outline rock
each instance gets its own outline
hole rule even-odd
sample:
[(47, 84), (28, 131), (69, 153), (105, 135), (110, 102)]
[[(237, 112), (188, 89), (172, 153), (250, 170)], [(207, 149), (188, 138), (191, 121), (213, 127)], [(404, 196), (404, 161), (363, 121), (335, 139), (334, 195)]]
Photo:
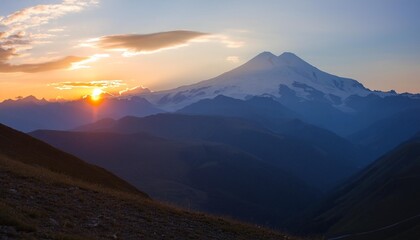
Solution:
[(11, 226), (0, 226), (0, 240), (13, 239), (18, 234), (15, 228)]
[(55, 226), (59, 226), (59, 224), (55, 219), (51, 218), (49, 218), (49, 222), (53, 225)]
[(87, 226), (92, 227), (97, 227), (100, 223), (99, 219), (97, 218), (92, 218), (94, 219), (90, 219), (88, 224), (87, 225)]

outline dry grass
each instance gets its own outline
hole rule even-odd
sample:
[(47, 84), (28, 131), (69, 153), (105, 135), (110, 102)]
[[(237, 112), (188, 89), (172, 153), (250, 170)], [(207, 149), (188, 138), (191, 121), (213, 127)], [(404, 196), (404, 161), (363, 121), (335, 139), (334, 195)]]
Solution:
[(22, 214), (18, 211), (12, 207), (5, 203), (0, 201), (0, 225), (12, 226), (16, 228), (17, 230), (27, 232), (32, 232), (36, 230), (35, 226), (29, 223), (28, 219)]
[[(137, 194), (128, 193), (85, 182), (41, 168), (18, 162), (4, 156), (0, 156), (0, 170), (10, 177), (16, 178), (15, 182), (20, 182), (24, 185), (28, 184), (27, 188), (22, 187), (17, 191), (26, 198), (35, 198), (43, 197), (48, 201), (49, 197), (55, 199), (51, 203), (39, 204), (35, 202), (28, 205), (15, 200), (16, 196), (11, 195), (9, 199), (1, 199), (0, 210), (0, 225), (14, 226), (19, 232), (41, 234), (51, 239), (95, 239), (98, 235), (103, 234), (101, 238), (113, 238), (111, 231), (137, 234), (144, 239), (258, 239), (298, 239), (265, 228), (232, 220), (197, 212), (192, 212), (147, 199), (143, 198)], [(96, 228), (84, 235), (82, 234), (86, 229), (83, 217), (89, 215), (95, 216), (99, 214), (112, 217), (113, 221), (108, 221), (102, 230)], [(50, 217), (60, 222), (60, 228), (44, 224)], [(67, 190), (75, 188), (72, 194)], [(163, 236), (156, 237), (157, 232)]]

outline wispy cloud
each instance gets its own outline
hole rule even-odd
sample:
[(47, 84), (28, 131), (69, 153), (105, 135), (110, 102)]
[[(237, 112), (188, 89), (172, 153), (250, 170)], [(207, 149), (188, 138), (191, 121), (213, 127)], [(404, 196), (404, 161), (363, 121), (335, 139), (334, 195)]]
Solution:
[(108, 58), (109, 56), (109, 54), (95, 54), (89, 57), (88, 57), (81, 61), (72, 63), (71, 68), (70, 66), (69, 70), (73, 70), (85, 68), (90, 68), (89, 64), (88, 66), (87, 64), (98, 61), (100, 59), (104, 58)]
[(50, 4), (38, 5), (26, 8), (15, 12), (5, 17), (0, 20), (0, 24), (9, 28), (9, 31), (21, 31), (33, 27), (42, 25), (47, 23), (51, 20), (55, 19), (68, 13), (78, 12), (91, 5), (97, 4), (98, 0), (65, 0), (59, 4)]
[(240, 59), (239, 58), (238, 56), (228, 56), (227, 58), (226, 56), (226, 61), (234, 63), (238, 63)]
[(211, 35), (207, 35), (193, 40), (193, 42), (219, 42), (225, 45), (226, 47), (231, 48), (239, 48), (244, 46), (246, 42), (234, 40), (230, 37), (226, 35), (220, 34), (213, 34)]
[(151, 92), (148, 88), (144, 88), (146, 87), (139, 85), (141, 86), (136, 86), (131, 88), (127, 88), (123, 90), (119, 91), (119, 95), (127, 95), (125, 96), (133, 95), (137, 95), (146, 93), (150, 93)]
[(100, 89), (115, 88), (127, 85), (122, 81), (124, 80), (96, 80), (98, 81), (82, 82), (61, 82), (48, 84), (48, 85), (60, 90), (71, 90), (75, 88), (102, 88)]
[(91, 39), (81, 44), (81, 46), (93, 47), (122, 52), (124, 56), (131, 56), (139, 54), (145, 54), (185, 46), (192, 40), (201, 36), (208, 35), (205, 33), (190, 31), (184, 31), (180, 30), (176, 31), (161, 32), (149, 34), (132, 34), (114, 35), (104, 36), (99, 38)]
[(65, 30), (62, 28), (52, 28), (54, 29), (49, 29), (48, 32), (62, 32)]
[[(41, 33), (37, 27), (48, 23), (52, 20), (69, 13), (80, 11), (89, 6), (97, 4), (99, 0), (65, 0), (58, 4), (48, 4), (32, 6), (12, 13), (4, 17), (0, 17), (0, 27), (6, 30), (0, 33), (0, 72), (35, 72), (48, 71), (57, 69), (68, 68), (74, 63), (86, 60), (88, 58), (69, 56), (56, 60), (32, 64), (11, 64), (7, 62), (12, 58), (26, 56), (30, 54), (26, 51), (33, 48), (37, 44), (41, 44), (50, 43), (49, 39), (54, 37), (54, 33), (62, 30), (56, 29), (47, 33)], [(31, 33), (31, 28), (37, 28), (37, 33)]]
[(97, 38), (90, 39), (81, 43), (79, 46), (98, 48), (121, 52), (123, 56), (128, 57), (140, 54), (148, 54), (170, 49), (173, 49), (187, 46), (193, 42), (220, 42), (230, 48), (236, 48), (241, 47), (245, 44), (240, 41), (235, 41), (224, 35), (215, 35), (196, 31), (174, 30), (176, 31), (161, 32), (146, 34), (128, 34), (104, 36)]

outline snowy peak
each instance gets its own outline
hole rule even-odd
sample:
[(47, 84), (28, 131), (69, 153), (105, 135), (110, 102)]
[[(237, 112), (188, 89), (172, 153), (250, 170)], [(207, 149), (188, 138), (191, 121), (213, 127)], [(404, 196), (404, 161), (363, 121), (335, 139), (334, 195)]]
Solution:
[(293, 53), (289, 52), (285, 52), (283, 53), (277, 57), (279, 61), (280, 61), (285, 65), (293, 67), (303, 67), (308, 68), (306, 67), (316, 68), (311, 65)]
[(246, 63), (244, 64), (247, 65), (258, 65), (279, 66), (287, 66), (296, 67), (309, 66), (314, 67), (299, 57), (295, 54), (290, 52), (285, 52), (278, 56), (277, 56), (270, 52), (266, 51), (259, 54)]
[(259, 54), (249, 61), (269, 61), (274, 58), (276, 58), (276, 54), (275, 56), (273, 53), (267, 51), (263, 52)]
[(214, 78), (196, 83), (188, 86), (184, 86), (174, 89), (161, 92), (152, 93), (145, 98), (167, 110), (179, 109), (187, 105), (206, 98), (213, 98), (219, 95), (224, 95), (228, 97), (240, 99), (247, 99), (253, 96), (263, 96), (272, 98), (280, 101), (286, 97), (299, 101), (313, 101), (326, 102), (340, 108), (346, 98), (352, 95), (366, 96), (372, 92), (355, 80), (336, 76), (330, 74), (322, 71), (308, 63), (293, 53), (289, 52), (285, 52), (278, 56), (270, 52), (262, 52), (244, 64), (232, 70)]
[(31, 95), (30, 95), (26, 97), (19, 97), (15, 100), (9, 99), (5, 100), (2, 102), (0, 103), (7, 105), (25, 104), (29, 104), (27, 103), (34, 104), (45, 104), (49, 102), (43, 98), (41, 99), (37, 99), (35, 96)]
[(290, 68), (297, 69), (300, 71), (311, 71), (317, 69), (293, 53), (289, 52), (285, 52), (278, 56), (277, 56), (270, 52), (262, 52), (241, 66), (231, 71), (232, 73), (237, 74), (248, 74), (254, 72), (261, 71), (265, 71), (275, 69)]
[(246, 73), (271, 69), (281, 64), (278, 59), (278, 57), (270, 52), (262, 52), (241, 66), (236, 69), (232, 70), (238, 73)]

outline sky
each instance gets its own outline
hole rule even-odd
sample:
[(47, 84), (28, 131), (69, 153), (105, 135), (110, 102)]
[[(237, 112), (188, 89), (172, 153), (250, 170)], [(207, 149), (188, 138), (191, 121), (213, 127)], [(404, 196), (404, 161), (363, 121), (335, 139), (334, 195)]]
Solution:
[(176, 0), (0, 0), (0, 100), (31, 95), (50, 100), (77, 99), (97, 88), (114, 95), (122, 94), (127, 91), (141, 91), (144, 87), (154, 91), (169, 89), (211, 78), (239, 66), (261, 52), (266, 51), (279, 55), (283, 52), (291, 52), (324, 71), (340, 76), (356, 79), (370, 89), (375, 90), (420, 93), (420, 0), (356, 0), (350, 1), (328, 0), (313, 1), (307, 0), (232, 0), (226, 1)]

